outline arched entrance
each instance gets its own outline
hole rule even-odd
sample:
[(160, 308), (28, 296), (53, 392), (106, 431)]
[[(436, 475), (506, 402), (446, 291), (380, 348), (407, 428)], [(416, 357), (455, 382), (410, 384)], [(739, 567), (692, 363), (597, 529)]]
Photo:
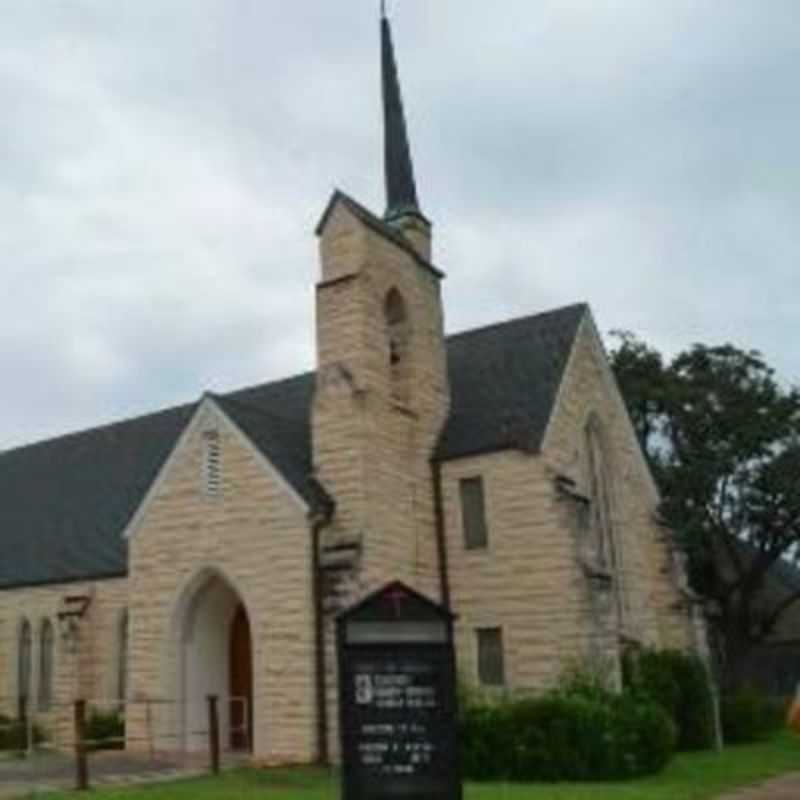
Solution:
[(252, 701), (253, 697), (252, 668), (252, 647), (250, 625), (244, 605), (239, 604), (232, 622), (229, 639), (229, 695), (231, 699), (230, 716), (231, 724), (230, 745), (233, 750), (243, 750), (250, 749), (252, 741)]
[(209, 570), (200, 575), (186, 588), (176, 610), (175, 620), (176, 634), (173, 640), (177, 645), (177, 696), (181, 710), (178, 721), (183, 749), (200, 753), (208, 749), (208, 695), (219, 697), (220, 736), (222, 747), (239, 750), (252, 748), (253, 692), (253, 675), (252, 644), (249, 617), (242, 598), (230, 582), (217, 572)]

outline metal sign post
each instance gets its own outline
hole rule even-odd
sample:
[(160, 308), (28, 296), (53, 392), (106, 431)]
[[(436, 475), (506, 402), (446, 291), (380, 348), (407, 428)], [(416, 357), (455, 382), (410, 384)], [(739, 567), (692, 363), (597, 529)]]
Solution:
[(400, 583), (391, 583), (339, 617), (337, 630), (340, 677), (340, 730), (343, 764), (343, 800), (462, 800), (462, 789), (457, 742), (457, 702), (452, 613)]

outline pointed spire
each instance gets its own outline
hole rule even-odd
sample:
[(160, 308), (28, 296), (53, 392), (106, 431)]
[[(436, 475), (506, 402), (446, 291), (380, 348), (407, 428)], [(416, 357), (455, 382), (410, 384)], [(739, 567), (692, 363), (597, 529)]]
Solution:
[(385, 0), (381, 1), (382, 77), (383, 90), (385, 173), (387, 204), (385, 220), (392, 220), (409, 214), (422, 216), (419, 208), (410, 149), (389, 20), (386, 15)]

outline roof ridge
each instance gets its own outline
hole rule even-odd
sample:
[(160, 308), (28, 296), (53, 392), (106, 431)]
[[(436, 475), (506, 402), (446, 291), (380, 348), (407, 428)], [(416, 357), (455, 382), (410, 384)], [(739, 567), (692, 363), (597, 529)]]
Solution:
[(23, 451), (36, 448), (45, 445), (50, 445), (70, 439), (104, 431), (137, 422), (184, 410), (188, 410), (198, 405), (200, 401), (191, 401), (161, 408), (154, 411), (137, 414), (86, 428), (80, 428), (18, 445), (0, 451), (0, 460), (9, 455), (15, 455)]
[[(253, 403), (243, 401), (239, 399), (235, 399), (228, 395), (211, 394), (210, 396), (216, 401), (220, 402), (224, 405), (227, 404), (242, 410), (254, 412), (263, 417), (272, 419), (287, 423), (292, 423), (291, 419), (269, 411), (262, 407)], [(273, 384), (269, 383), (262, 386), (272, 386)], [(304, 376), (309, 373), (303, 373)]]
[[(140, 503), (143, 491), (153, 480), (204, 397), (214, 397), (255, 446), (301, 496), (313, 503), (318, 490), (306, 482), (313, 465), (312, 407), (315, 386), (314, 373), (309, 371), (224, 392), (204, 394), (191, 404), (170, 407), (15, 448), (0, 455), (0, 528), (0, 590), (11, 586), (58, 582), (80, 576), (87, 579), (126, 569), (127, 553), (123, 540), (117, 536)], [(445, 346), (453, 400), (435, 452), (435, 459), (452, 459), (510, 448), (537, 452), (572, 342), (587, 312), (583, 303), (476, 328), (448, 337)]]
[[(269, 413), (235, 396), (260, 389), (273, 388), (289, 383), (313, 378), (317, 370), (307, 370), (300, 373), (245, 386), (222, 392), (203, 392), (197, 400), (170, 405), (156, 410), (118, 419), (99, 425), (70, 431), (47, 438), (40, 439), (0, 451), (0, 459), (36, 448), (95, 433), (136, 422), (197, 407), (204, 395), (208, 394), (227, 402), (231, 402), (246, 408)], [(585, 302), (579, 302), (552, 309), (518, 317), (513, 317), (497, 322), (445, 335), (445, 341), (449, 342), (472, 335), (499, 329), (507, 326), (563, 313), (573, 310), (588, 309), (589, 305)], [(274, 419), (284, 419), (273, 414)]]
[(222, 392), (207, 392), (215, 397), (229, 398), (233, 395), (244, 393), (269, 386), (272, 387), (306, 378), (312, 377), (316, 374), (316, 370), (306, 370), (302, 372), (263, 382), (249, 385), (241, 386), (235, 389), (229, 390)]
[(467, 329), (453, 333), (446, 334), (446, 340), (451, 340), (467, 336), (473, 334), (481, 333), (515, 324), (564, 313), (570, 311), (576, 311), (580, 309), (588, 310), (589, 306), (588, 302), (583, 301), (570, 304), (556, 308), (517, 317), (512, 317), (498, 322), (490, 323), (474, 328)]
[[(238, 388), (220, 393), (207, 390), (201, 393), (200, 398), (196, 400), (178, 403), (159, 408), (153, 411), (145, 412), (123, 417), (91, 427), (75, 429), (49, 437), (38, 439), (8, 448), (0, 451), (0, 460), (7, 455), (14, 455), (26, 450), (45, 445), (50, 445), (73, 438), (101, 432), (105, 430), (157, 417), (161, 415), (177, 412), (197, 407), (206, 395), (227, 400), (229, 395), (275, 386), (315, 375), (315, 370), (307, 371), (277, 379)], [(233, 400), (238, 404), (243, 405), (241, 400)]]

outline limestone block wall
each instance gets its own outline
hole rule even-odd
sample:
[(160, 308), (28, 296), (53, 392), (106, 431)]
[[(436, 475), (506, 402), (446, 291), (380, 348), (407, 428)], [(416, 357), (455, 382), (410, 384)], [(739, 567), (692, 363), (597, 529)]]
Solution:
[[(313, 408), (313, 457), (315, 473), (336, 499), (336, 514), (323, 534), (323, 549), (355, 543), (350, 561), (329, 578), (326, 629), (326, 651), (330, 748), (334, 755), (337, 747), (337, 680), (334, 641), (333, 615), (390, 580), (401, 579), (434, 599), (439, 599), (439, 572), (430, 459), (448, 410), (449, 395), (439, 278), (403, 249), (356, 218), (342, 203), (333, 208), (320, 237), (321, 281), (317, 288), (317, 385)], [(386, 298), (393, 289), (399, 292), (407, 309), (408, 331), (401, 383), (392, 371), (385, 313)]]
[(622, 399), (616, 386), (591, 317), (587, 316), (582, 324), (560, 389), (556, 406), (545, 438), (542, 456), (552, 476), (564, 475), (573, 479), (580, 491), (587, 492), (581, 462), (585, 426), (591, 414), (596, 415), (602, 427), (612, 494), (612, 523), (620, 561), (623, 602), (623, 633), (639, 642), (667, 647), (689, 648), (693, 641), (688, 610), (679, 591), (680, 569), (676, 567), (666, 531), (656, 524), (654, 516), (658, 503), (657, 491), (648, 473)]
[[(311, 542), (305, 507), (231, 426), (208, 408), (196, 417), (172, 457), (130, 542), (131, 654), (131, 697), (180, 699), (181, 686), (178, 676), (183, 619), (195, 591), (201, 591), (205, 576), (223, 580), (239, 595), (248, 613), (253, 647), (254, 700), (254, 757), (266, 761), (307, 761), (313, 758), (315, 716)], [(219, 431), (221, 488), (217, 497), (206, 496), (203, 483), (203, 432), (212, 426)], [(129, 727), (141, 734), (146, 721), (138, 717)], [(172, 731), (179, 729), (180, 719), (171, 720)]]
[[(439, 278), (418, 264), (409, 253), (356, 218), (342, 203), (333, 209), (320, 240), (322, 282), (317, 289), (318, 382), (313, 414), (314, 467), (321, 481), (337, 499), (337, 516), (326, 534), (327, 540), (350, 536), (361, 537), (362, 547), (356, 594), (371, 591), (390, 578), (402, 578), (427, 593), (438, 592), (430, 466), (429, 460), (449, 407)], [(398, 394), (392, 376), (384, 306), (389, 291), (398, 289), (406, 305), (410, 329), (406, 353), (408, 393)]]
[[(509, 688), (524, 690), (552, 687), (567, 666), (585, 659), (590, 651), (592, 624), (585, 580), (577, 562), (574, 539), (569, 526), (567, 512), (557, 495), (542, 459), (512, 450), (447, 462), (443, 466), (443, 488), (447, 546), (453, 608), (458, 617), (456, 625), (458, 670), (465, 682), (477, 684), (477, 628), (502, 627), (506, 678)], [(475, 477), (483, 478), (489, 546), (485, 549), (465, 549), (458, 481)]]
[[(119, 638), (121, 617), (128, 605), (128, 579), (116, 579), (58, 584), (0, 591), (0, 712), (15, 716), (17, 711), (18, 683), (19, 632), (24, 617), (32, 626), (32, 660), (31, 697), (38, 722), (61, 744), (72, 740), (72, 702), (80, 698), (97, 703), (117, 698), (120, 646)], [(41, 657), (41, 624), (46, 619), (50, 620), (54, 633), (53, 686), (53, 706), (49, 712), (41, 712), (38, 707)], [(79, 625), (76, 638), (72, 641), (62, 638), (56, 614), (64, 608), (64, 597), (83, 594), (91, 599), (87, 611)]]

